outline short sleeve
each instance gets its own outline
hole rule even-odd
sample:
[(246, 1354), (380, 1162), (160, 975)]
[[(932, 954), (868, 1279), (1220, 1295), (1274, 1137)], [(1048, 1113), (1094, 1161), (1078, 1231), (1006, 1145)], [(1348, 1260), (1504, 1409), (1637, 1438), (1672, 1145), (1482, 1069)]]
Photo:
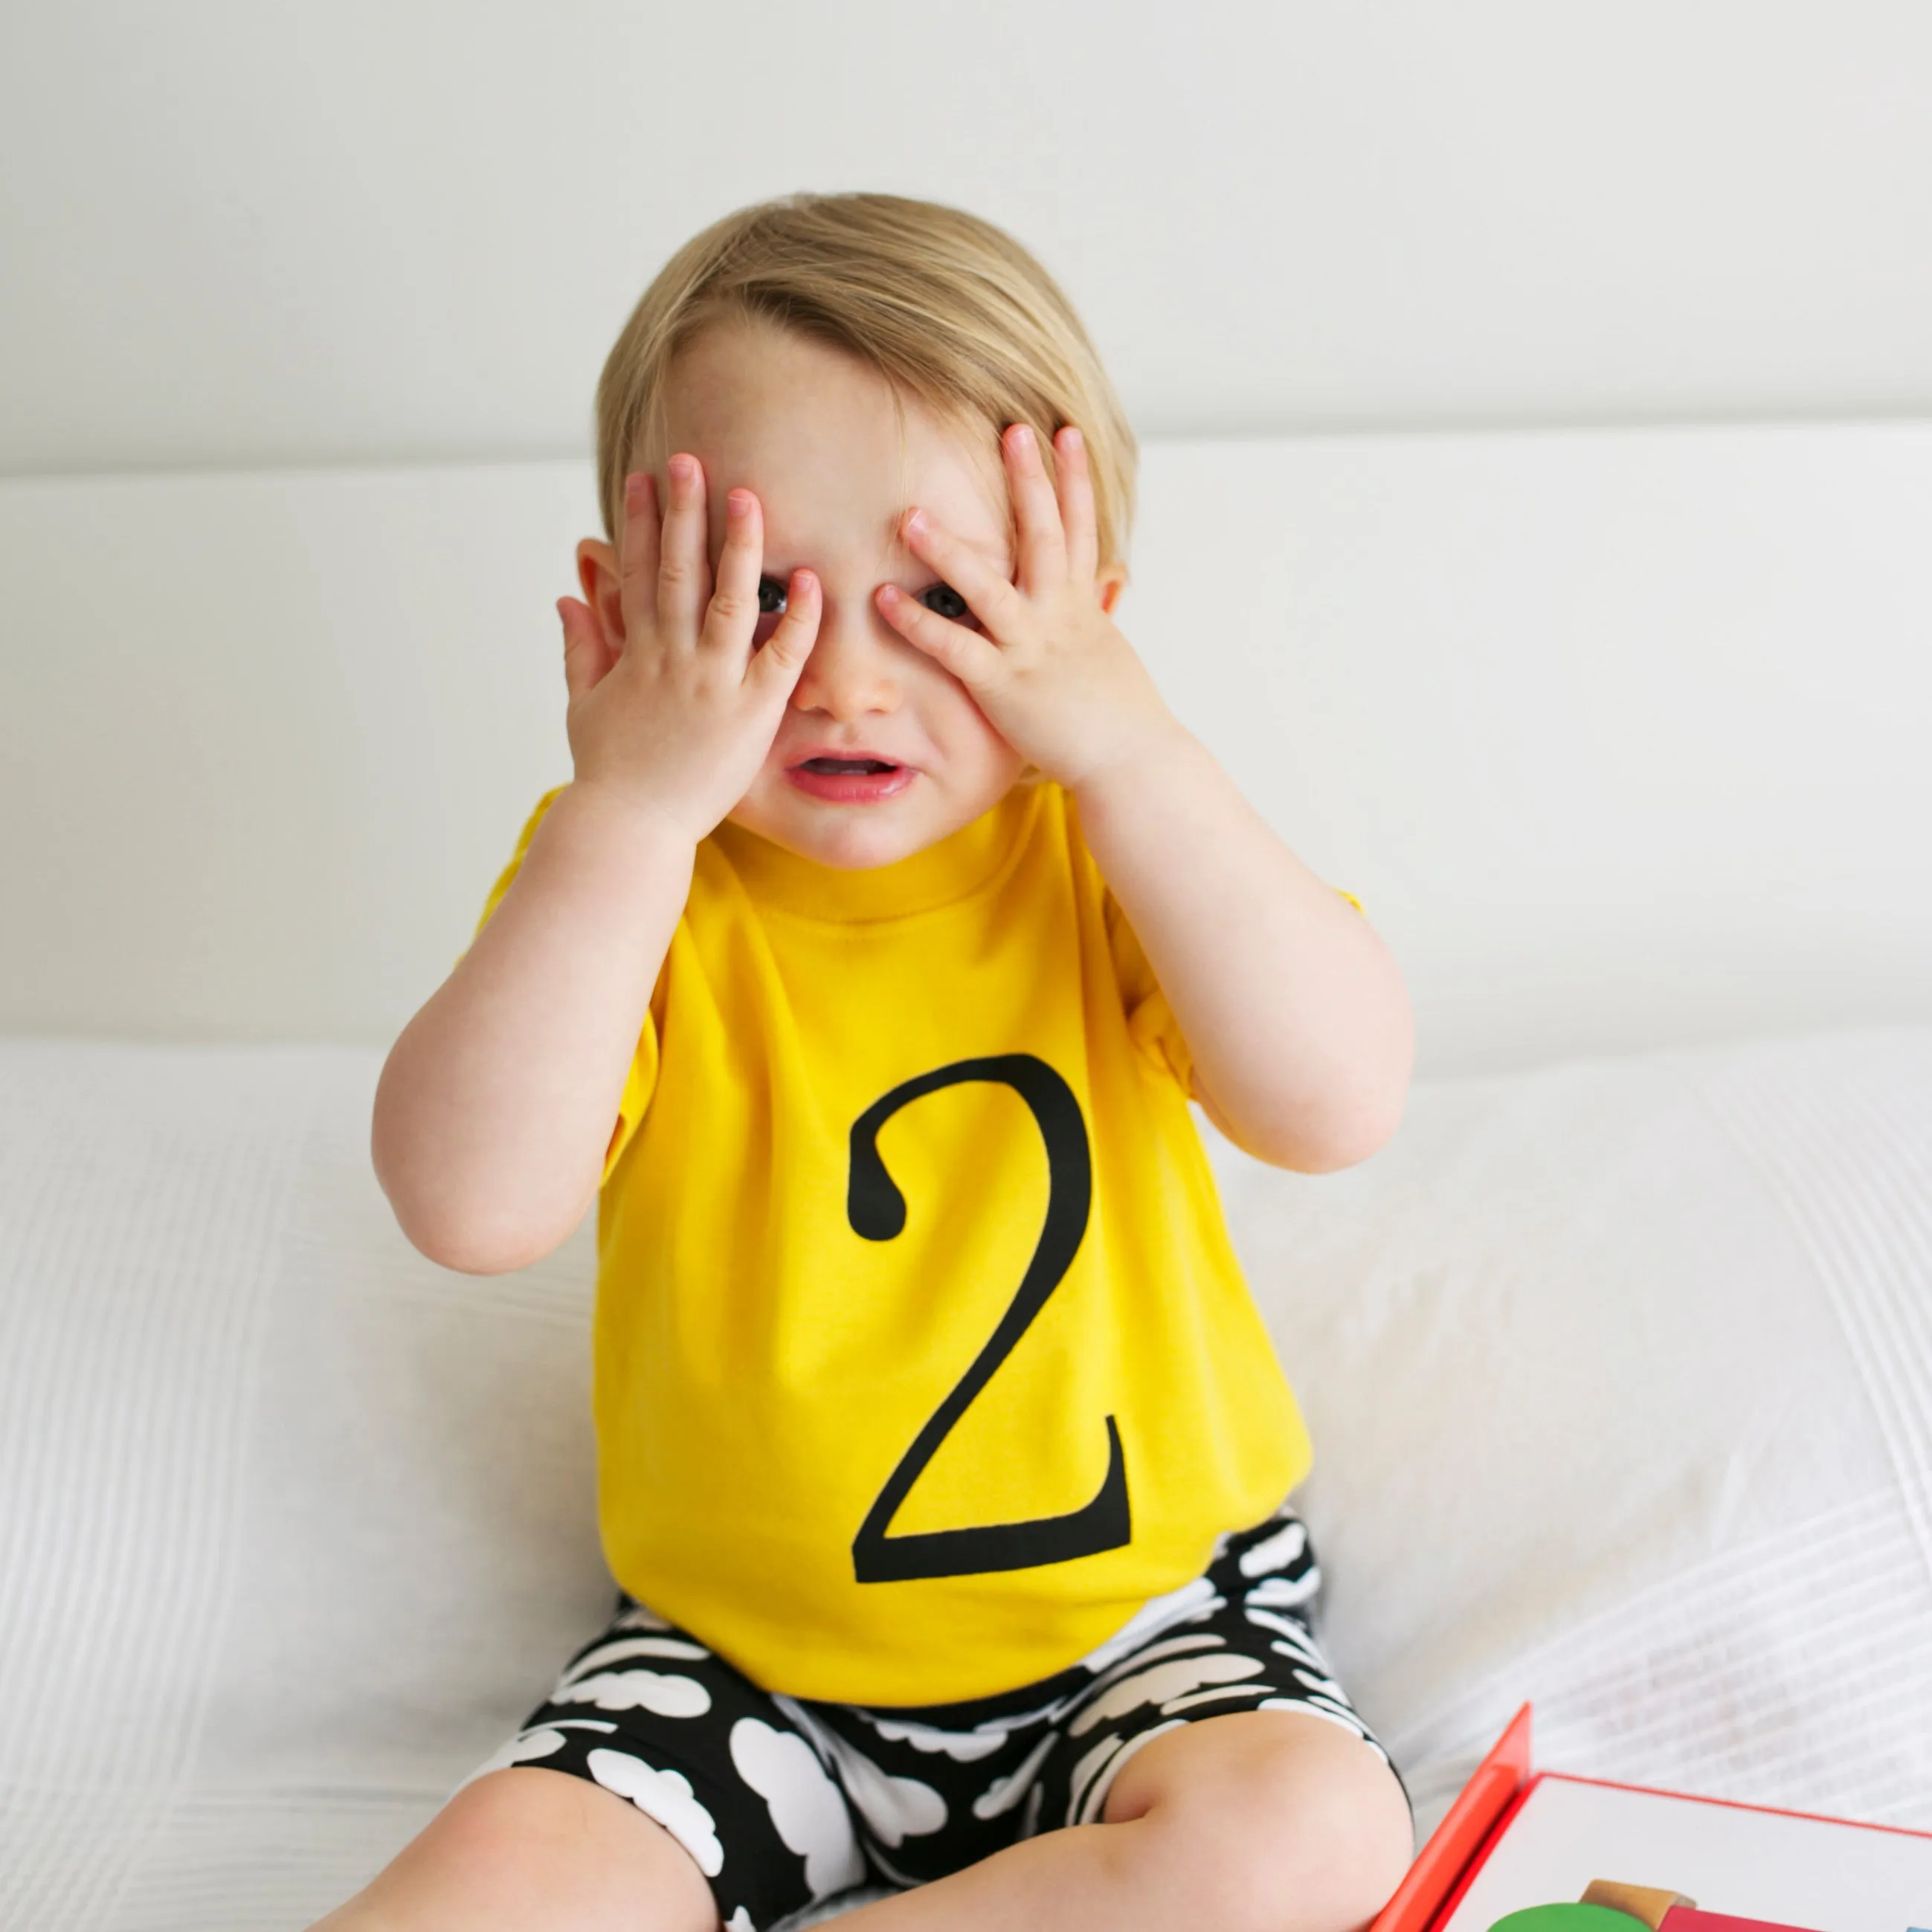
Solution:
[[(608, 1183), (617, 1162), (642, 1120), (654, 1088), (658, 1061), (657, 998), (654, 996), (627, 1072), (619, 1103), (618, 1115), (608, 1143), (600, 1184)], [(538, 828), (548, 810), (565, 788), (560, 785), (540, 798), (524, 825), (512, 856), (490, 889), (471, 938), (482, 932), (508, 892), (521, 867)], [(658, 991), (662, 993), (662, 974)]]
[(620, 1160), (643, 1120), (654, 1089), (658, 1063), (657, 1014), (648, 1010), (620, 1099), (618, 1114), (607, 1148), (600, 1185), (608, 1182)]
[[(1118, 900), (1108, 891), (1103, 901), (1103, 914), (1114, 970), (1127, 1017), (1130, 1037), (1136, 1048), (1177, 1081), (1184, 1094), (1195, 1096), (1194, 1064), (1184, 1034), (1140, 943)], [(1364, 910), (1355, 895), (1339, 887), (1334, 889), (1360, 914)]]
[(480, 933), (502, 902), (520, 869), (538, 828), (550, 808), (565, 788), (560, 786), (544, 794), (538, 801), (522, 829), (511, 858), (499, 874), (488, 894), (471, 938)]
[(1174, 1078), (1184, 1094), (1192, 1094), (1192, 1060), (1184, 1034), (1136, 934), (1118, 900), (1108, 892), (1103, 900), (1103, 916), (1114, 971), (1133, 1046), (1158, 1068)]

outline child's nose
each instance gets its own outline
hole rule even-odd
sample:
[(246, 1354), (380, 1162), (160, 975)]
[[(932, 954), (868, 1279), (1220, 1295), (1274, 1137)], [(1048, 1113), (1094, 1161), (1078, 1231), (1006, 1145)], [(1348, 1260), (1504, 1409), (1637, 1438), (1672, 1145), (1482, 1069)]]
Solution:
[(872, 610), (868, 599), (854, 603), (842, 598), (839, 608), (828, 602), (812, 651), (790, 699), (794, 709), (825, 714), (836, 722), (845, 722), (869, 714), (889, 713), (897, 708), (901, 695), (882, 618)]

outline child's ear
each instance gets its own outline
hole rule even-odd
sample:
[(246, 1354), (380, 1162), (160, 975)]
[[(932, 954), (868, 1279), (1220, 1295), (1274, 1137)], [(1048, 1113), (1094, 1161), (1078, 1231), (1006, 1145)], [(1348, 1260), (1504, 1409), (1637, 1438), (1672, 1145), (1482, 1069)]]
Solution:
[(1096, 575), (1100, 606), (1103, 611), (1111, 615), (1126, 584), (1126, 572), (1124, 565), (1116, 563), (1105, 566)]
[(605, 640), (614, 652), (622, 650), (626, 637), (617, 552), (611, 544), (599, 539), (584, 538), (577, 545), (576, 560), (578, 578), (584, 598), (596, 618)]

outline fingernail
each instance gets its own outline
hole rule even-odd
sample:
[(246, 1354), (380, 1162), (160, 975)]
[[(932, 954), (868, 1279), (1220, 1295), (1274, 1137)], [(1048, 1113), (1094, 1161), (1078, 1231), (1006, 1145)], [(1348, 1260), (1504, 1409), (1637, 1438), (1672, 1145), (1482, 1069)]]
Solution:
[(928, 526), (926, 518), (922, 510), (915, 508), (909, 512), (906, 519), (906, 527), (909, 532), (924, 534)]
[(890, 584), (880, 586), (878, 594), (881, 602), (888, 605), (898, 603), (902, 594), (897, 587)]
[(1067, 447), (1076, 451), (1084, 448), (1084, 440), (1078, 428), (1071, 424), (1064, 426), (1061, 434)]
[(623, 500), (627, 507), (634, 505), (639, 497), (642, 488), (643, 478), (640, 472), (632, 472), (626, 474), (623, 483)]
[(1015, 447), (1023, 452), (1030, 452), (1035, 447), (1035, 437), (1030, 427), (1024, 424), (1019, 424), (1014, 426), (1012, 434)]
[(734, 519), (741, 519), (748, 515), (751, 509), (752, 500), (751, 493), (746, 490), (735, 489), (728, 493), (727, 501), (728, 515)]
[(687, 454), (674, 454), (669, 460), (668, 467), (670, 476), (680, 482), (688, 482), (694, 473), (696, 466), (694, 460)]

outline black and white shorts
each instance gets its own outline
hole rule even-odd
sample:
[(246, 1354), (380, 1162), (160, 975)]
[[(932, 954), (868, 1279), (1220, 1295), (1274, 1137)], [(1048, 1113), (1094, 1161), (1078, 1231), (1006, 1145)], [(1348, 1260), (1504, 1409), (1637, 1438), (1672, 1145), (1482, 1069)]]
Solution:
[(1311, 1632), (1321, 1576), (1304, 1524), (1286, 1508), (1253, 1528), (1222, 1538), (1203, 1576), (1144, 1606), (1117, 1636), (1066, 1671), (1009, 1694), (946, 1706), (878, 1708), (800, 1700), (764, 1690), (706, 1648), (626, 1595), (613, 1624), (576, 1655), (518, 1736), (472, 1776), (519, 1763), (582, 1776), (636, 1804), (676, 1838), (710, 1881), (726, 1932), (763, 1932), (822, 1898), (862, 1885), (906, 1887), (946, 1875), (1041, 1830), (1099, 1820), (1115, 1776), (1152, 1738), (1196, 1719), (1254, 1709), (1309, 1712), (1341, 1726), (1387, 1757), (1329, 1671)]

